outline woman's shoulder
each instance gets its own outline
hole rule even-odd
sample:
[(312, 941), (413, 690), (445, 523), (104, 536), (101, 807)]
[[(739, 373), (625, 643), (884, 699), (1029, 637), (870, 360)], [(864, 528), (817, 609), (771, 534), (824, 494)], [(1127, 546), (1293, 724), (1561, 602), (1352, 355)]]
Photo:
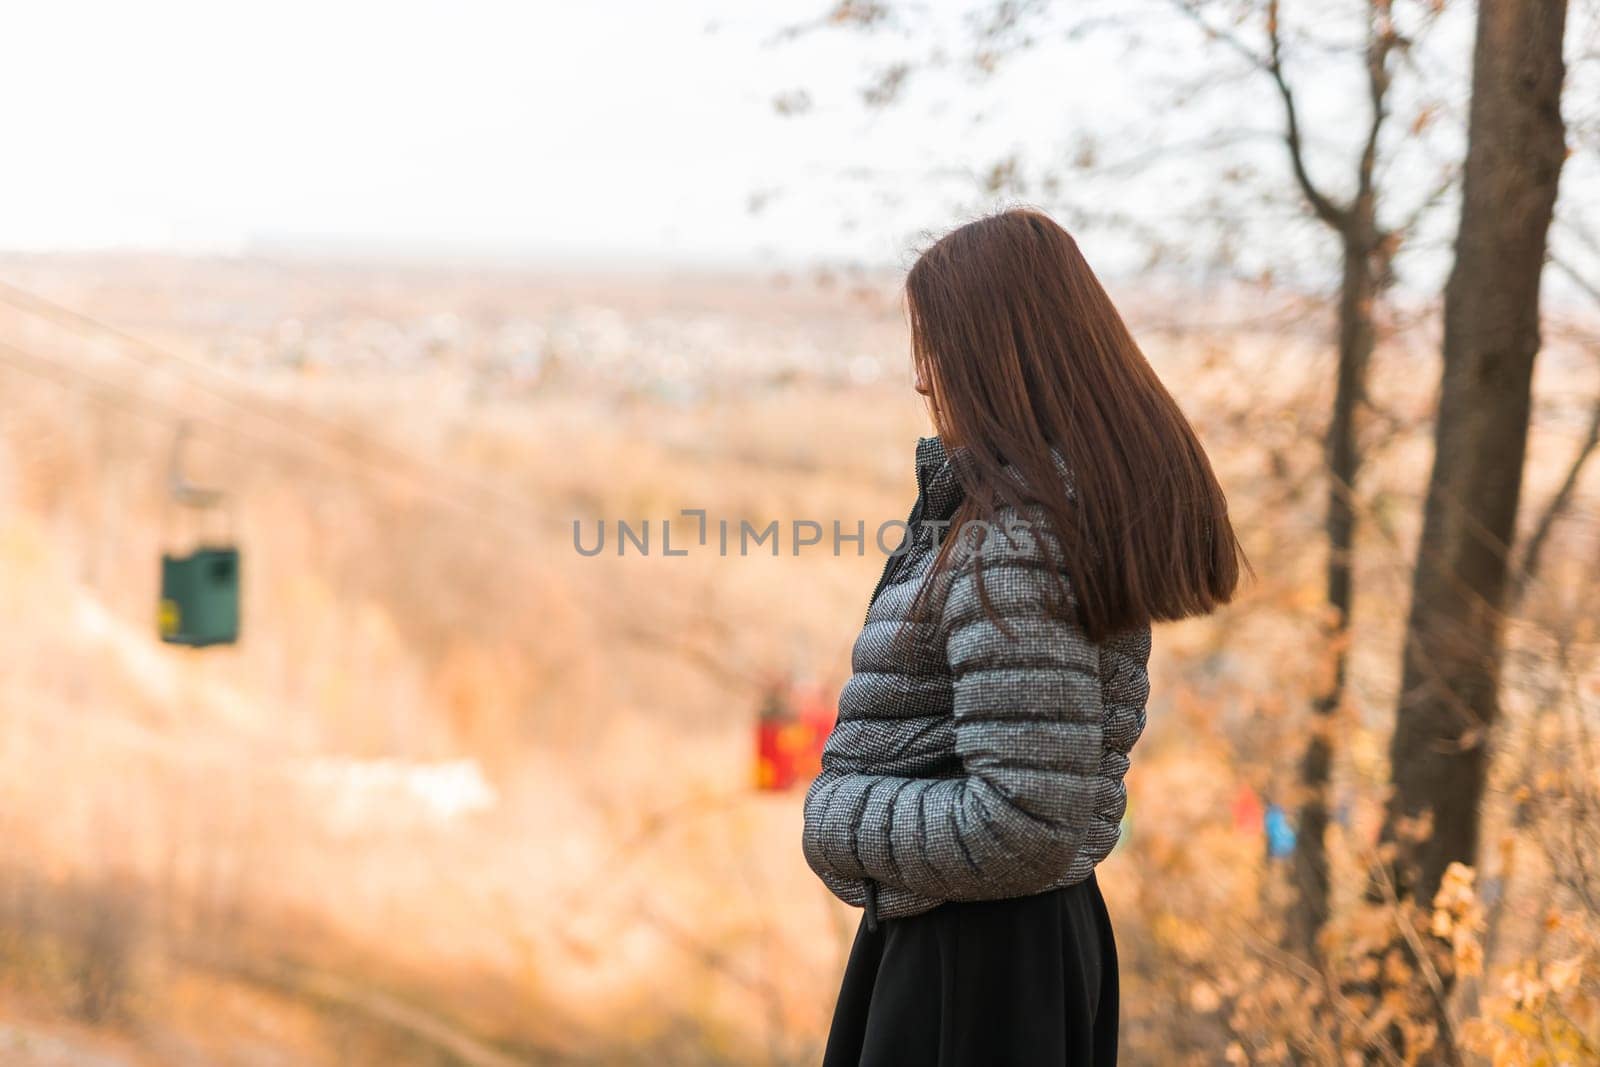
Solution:
[(1029, 501), (998, 503), (988, 515), (967, 519), (951, 529), (953, 561), (958, 567), (973, 569), (995, 565), (1010, 565), (1058, 568), (1062, 557), (1060, 541), (1054, 531), (1048, 511), (1041, 503)]

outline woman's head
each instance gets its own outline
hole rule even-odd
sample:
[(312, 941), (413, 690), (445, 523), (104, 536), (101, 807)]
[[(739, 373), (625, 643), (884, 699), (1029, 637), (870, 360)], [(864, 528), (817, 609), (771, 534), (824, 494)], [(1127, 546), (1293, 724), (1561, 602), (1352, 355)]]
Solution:
[[(1083, 623), (1093, 638), (1133, 626), (1208, 612), (1232, 596), (1243, 557), (1228, 519), (1226, 501), (1191, 426), (1144, 357), (1069, 233), (1038, 210), (1013, 209), (968, 223), (943, 237), (922, 254), (907, 276), (906, 290), (918, 391), (927, 397), (934, 426), (948, 448), (965, 448), (966, 518), (987, 518), (1000, 503), (1042, 505), (1060, 542)], [(1068, 497), (1053, 452), (1069, 466), (1075, 499)]]

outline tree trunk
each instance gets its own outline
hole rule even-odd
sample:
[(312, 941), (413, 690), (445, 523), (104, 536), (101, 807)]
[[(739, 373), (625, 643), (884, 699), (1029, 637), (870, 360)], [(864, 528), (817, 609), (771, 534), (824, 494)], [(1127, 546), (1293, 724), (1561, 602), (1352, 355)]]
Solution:
[[(1385, 828), (1385, 839), (1401, 841), (1398, 886), (1429, 901), (1450, 861), (1474, 862), (1489, 729), (1496, 720), (1502, 613), (1527, 438), (1533, 366), (1539, 346), (1539, 290), (1548, 230), (1565, 149), (1559, 106), (1565, 0), (1484, 0), (1479, 11), (1463, 200), (1454, 265), (1445, 293), (1444, 369), (1435, 434), (1435, 458), (1426, 501), (1404, 652), (1402, 689), (1391, 749), (1394, 792)], [(1433, 814), (1433, 831), (1426, 839), (1409, 843), (1394, 833), (1396, 817)]]
[[(1560, 108), (1565, 0), (1482, 0), (1478, 13), (1467, 153), (1455, 263), (1445, 291), (1443, 373), (1435, 435), (1435, 460), (1428, 488), (1403, 654), (1402, 686), (1391, 750), (1393, 788), (1381, 837), (1396, 849), (1388, 872), (1398, 893), (1427, 906), (1451, 862), (1475, 863), (1490, 732), (1497, 716), (1503, 606), (1528, 430), (1532, 373), (1539, 344), (1539, 290), (1548, 230), (1565, 150)], [(1431, 833), (1408, 834), (1400, 820), (1431, 815)]]
[(1318, 960), (1317, 939), (1330, 914), (1330, 882), (1325, 837), (1330, 820), (1334, 714), (1342, 700), (1346, 680), (1347, 640), (1352, 604), (1352, 569), (1355, 520), (1353, 493), (1361, 464), (1357, 417), (1365, 400), (1366, 376), (1377, 337), (1372, 313), (1384, 266), (1380, 263), (1374, 200), (1370, 195), (1355, 203), (1342, 233), (1343, 269), (1338, 307), (1338, 362), (1334, 405), (1324, 444), (1329, 484), (1324, 528), (1327, 536), (1326, 599), (1332, 615), (1329, 637), (1334, 659), (1327, 685), (1315, 696), (1311, 736), (1299, 767), (1301, 792), (1293, 867), (1295, 902), (1289, 918), (1290, 947), (1307, 959)]

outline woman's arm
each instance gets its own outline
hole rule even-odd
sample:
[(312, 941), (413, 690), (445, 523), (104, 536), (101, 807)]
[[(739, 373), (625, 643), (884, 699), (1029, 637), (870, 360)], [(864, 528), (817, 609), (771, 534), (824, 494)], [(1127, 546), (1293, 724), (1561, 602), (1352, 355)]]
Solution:
[[(1060, 591), (1043, 525), (1036, 518), (1028, 530), (1007, 535), (992, 530), (981, 551), (969, 552), (954, 571), (942, 612), (952, 679), (956, 746), (965, 774), (952, 779), (917, 779), (826, 770), (807, 793), (803, 850), (811, 867), (831, 886), (863, 878), (936, 899), (982, 899), (1023, 895), (1044, 889), (1068, 870), (1085, 839), (1094, 810), (1104, 747), (1099, 649), (1064, 612), (1049, 610)], [(987, 615), (985, 599), (1005, 625), (1004, 631)], [(976, 573), (982, 567), (982, 596)]]

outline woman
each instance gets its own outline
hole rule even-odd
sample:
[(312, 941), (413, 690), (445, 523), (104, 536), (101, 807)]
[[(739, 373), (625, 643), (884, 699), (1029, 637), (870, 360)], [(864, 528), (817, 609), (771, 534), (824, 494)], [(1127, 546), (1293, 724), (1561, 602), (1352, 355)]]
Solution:
[(917, 496), (901, 551), (890, 558), (874, 591), (819, 776), (806, 796), (803, 849), (809, 865), (837, 896), (865, 910), (847, 966), (826, 1049), (825, 1065), (1109, 1065), (1116, 1056), (1118, 987), (1113, 931), (1093, 871), (1119, 840), (1129, 753), (1144, 725), (1151, 623), (1206, 613), (1231, 599), (1243, 560), (1217, 480), (1192, 428), (1143, 356), (1070, 235), (1039, 211), (1011, 210), (962, 226), (923, 253), (905, 281), (917, 389), (926, 399), (937, 435), (917, 443)]

